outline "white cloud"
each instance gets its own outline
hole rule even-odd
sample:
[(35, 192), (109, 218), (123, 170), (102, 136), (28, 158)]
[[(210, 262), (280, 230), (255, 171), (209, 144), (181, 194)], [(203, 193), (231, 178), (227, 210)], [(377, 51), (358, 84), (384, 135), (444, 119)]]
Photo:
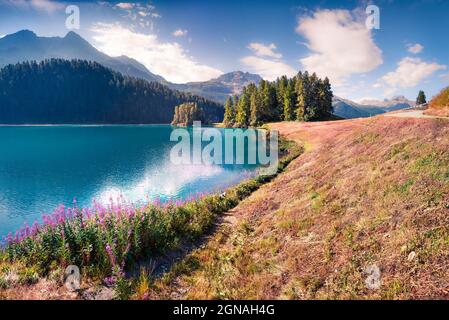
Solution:
[(206, 65), (200, 64), (187, 54), (183, 47), (177, 43), (163, 42), (154, 34), (149, 34), (139, 33), (126, 28), (119, 24), (96, 23), (91, 30), (94, 34), (93, 38), (98, 49), (112, 56), (126, 55), (139, 61), (145, 65), (150, 71), (160, 75), (170, 81), (177, 83), (183, 83), (193, 81), (203, 81), (215, 78), (222, 74), (222, 71)]
[(408, 47), (408, 52), (415, 54), (417, 54), (423, 51), (424, 48), (421, 44), (417, 43), (413, 45), (410, 44)]
[(134, 9), (134, 5), (133, 3), (123, 2), (121, 3), (119, 3), (115, 5), (117, 7), (121, 9), (128, 10), (132, 9), (133, 7)]
[(44, 11), (48, 13), (52, 13), (56, 11), (64, 8), (64, 4), (57, 2), (59, 1), (41, 0), (5, 0), (6, 4), (15, 6), (16, 7), (24, 9), (33, 9), (41, 11)]
[(104, 3), (103, 1), (102, 5), (109, 6), (120, 11), (123, 13), (122, 17), (130, 21), (130, 26), (134, 29), (140, 27), (144, 29), (147, 28), (153, 31), (153, 23), (152, 19), (161, 17), (162, 16), (153, 10), (157, 9), (151, 4), (146, 4), (142, 2), (121, 2), (116, 4), (112, 3)]
[(388, 73), (381, 78), (381, 82), (389, 86), (389, 89), (392, 90), (395, 88), (409, 88), (414, 87), (421, 83), (425, 79), (431, 76), (437, 71), (441, 70), (445, 70), (447, 66), (434, 63), (426, 62), (418, 58), (405, 57), (399, 62), (396, 70)]
[(381, 50), (375, 43), (372, 36), (371, 30), (366, 28), (364, 20), (359, 17), (354, 13), (347, 10), (320, 10), (315, 12), (310, 16), (305, 16), (299, 19), (296, 32), (304, 36), (307, 42), (305, 44), (312, 53), (306, 57), (300, 60), (305, 69), (311, 72), (316, 72), (320, 77), (328, 76), (332, 81), (334, 85), (340, 85), (349, 77), (354, 74), (359, 74), (366, 73), (373, 70), (383, 63), (382, 54)]
[(282, 54), (275, 51), (277, 48), (274, 43), (267, 45), (261, 43), (253, 42), (248, 45), (247, 48), (254, 52), (254, 55), (244, 57), (239, 60), (250, 70), (248, 71), (258, 74), (267, 80), (274, 80), (282, 75), (293, 76), (298, 72), (280, 58), (282, 58)]
[(377, 98), (370, 96), (364, 96), (366, 97), (361, 97), (354, 100), (355, 102), (360, 103), (368, 101), (372, 101), (377, 100)]
[(175, 30), (172, 34), (173, 36), (178, 37), (182, 37), (187, 35), (188, 34), (188, 30), (179, 29)]
[(30, 5), (36, 9), (46, 11), (50, 13), (61, 9), (65, 6), (63, 4), (56, 2), (58, 1), (42, 0), (30, 0)]
[(270, 45), (265, 45), (261, 43), (250, 43), (248, 47), (251, 50), (258, 56), (262, 57), (267, 56), (265, 57), (270, 57), (278, 59), (282, 58), (282, 54), (278, 53), (275, 52), (276, 48), (277, 48), (275, 44), (274, 43), (268, 44)]
[(267, 80), (274, 80), (278, 77), (284, 75), (291, 77), (295, 75), (297, 71), (293, 68), (284, 62), (276, 60), (271, 60), (258, 57), (254, 56), (246, 56), (248, 57), (243, 57), (240, 61), (248, 67), (251, 72), (259, 74), (263, 78)]

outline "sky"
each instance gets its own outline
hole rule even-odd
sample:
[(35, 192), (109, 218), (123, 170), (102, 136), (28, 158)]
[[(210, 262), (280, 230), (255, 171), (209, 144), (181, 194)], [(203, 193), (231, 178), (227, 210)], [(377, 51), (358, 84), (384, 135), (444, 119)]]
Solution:
[(206, 0), (159, 0), (134, 2), (106, 1), (0, 0), (0, 37), (26, 28), (41, 36), (63, 36), (70, 31), (65, 21), (73, 16), (72, 12), (66, 13), (67, 6), (75, 5), (79, 8), (80, 26), (74, 30), (98, 49), (112, 56), (127, 55), (143, 63), (150, 71), (176, 83), (210, 80), (224, 73), (239, 70), (259, 74), (268, 81), (282, 75), (293, 76), (299, 71), (307, 70), (330, 78), (335, 95), (352, 100), (381, 99), (402, 95), (414, 100), (421, 88), (430, 97), (449, 85), (449, 44), (447, 40), (449, 1), (441, 0), (381, 0), (377, 1), (293, 0), (264, 1)]

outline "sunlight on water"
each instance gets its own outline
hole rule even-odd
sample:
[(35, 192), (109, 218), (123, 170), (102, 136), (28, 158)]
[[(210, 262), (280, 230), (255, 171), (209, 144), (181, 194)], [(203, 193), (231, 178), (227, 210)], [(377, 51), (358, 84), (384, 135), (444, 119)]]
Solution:
[(176, 142), (170, 142), (171, 126), (154, 126), (70, 126), (36, 127), (0, 127), (0, 236), (20, 228), (25, 221), (31, 224), (36, 220), (40, 220), (41, 215), (51, 213), (60, 203), (71, 207), (75, 197), (79, 206), (91, 206), (94, 200), (104, 203), (122, 197), (128, 202), (142, 203), (156, 199), (163, 201), (183, 199), (203, 193), (221, 191), (234, 184), (255, 174), (256, 165), (172, 165), (169, 159), (169, 152)]
[(101, 203), (108, 204), (112, 198), (114, 200), (120, 197), (129, 202), (138, 202), (144, 200), (152, 200), (156, 198), (165, 199), (175, 199), (182, 196), (185, 186), (197, 180), (201, 180), (205, 178), (210, 178), (217, 177), (225, 171), (222, 167), (217, 166), (195, 165), (182, 165), (174, 166), (167, 164), (160, 168), (154, 168), (146, 173), (143, 179), (139, 180), (132, 184), (122, 188), (111, 186), (101, 190), (95, 197)]

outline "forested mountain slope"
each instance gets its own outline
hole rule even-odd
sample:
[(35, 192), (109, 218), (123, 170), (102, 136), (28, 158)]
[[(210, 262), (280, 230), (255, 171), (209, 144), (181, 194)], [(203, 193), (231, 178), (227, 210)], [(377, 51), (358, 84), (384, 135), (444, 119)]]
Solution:
[(0, 70), (0, 124), (73, 124), (110, 123), (114, 124), (129, 123), (171, 123), (175, 106), (185, 102), (195, 102), (205, 111), (206, 119), (210, 121), (221, 121), (223, 114), (223, 109), (221, 105), (203, 98), (173, 90), (159, 83), (147, 81), (122, 75), (95, 62), (76, 60), (51, 59), (39, 63), (35, 62), (27, 62), (14, 65), (9, 65)]

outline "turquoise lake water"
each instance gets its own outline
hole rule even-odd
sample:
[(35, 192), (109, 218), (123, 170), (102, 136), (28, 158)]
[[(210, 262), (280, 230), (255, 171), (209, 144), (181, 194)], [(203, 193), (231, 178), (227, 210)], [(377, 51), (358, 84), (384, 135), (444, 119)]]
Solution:
[(223, 190), (232, 185), (255, 174), (257, 169), (255, 165), (174, 165), (169, 161), (170, 150), (177, 142), (170, 142), (171, 126), (154, 125), (150, 126), (78, 126), (0, 127), (0, 237), (19, 228), (26, 222), (31, 224), (36, 220), (40, 221), (41, 215), (50, 213), (60, 204), (71, 206), (75, 197), (79, 206), (90, 206), (93, 200), (107, 204), (111, 198), (116, 199), (121, 195), (128, 201), (142, 203), (159, 197), (162, 201), (182, 199), (202, 193), (209, 193)]

